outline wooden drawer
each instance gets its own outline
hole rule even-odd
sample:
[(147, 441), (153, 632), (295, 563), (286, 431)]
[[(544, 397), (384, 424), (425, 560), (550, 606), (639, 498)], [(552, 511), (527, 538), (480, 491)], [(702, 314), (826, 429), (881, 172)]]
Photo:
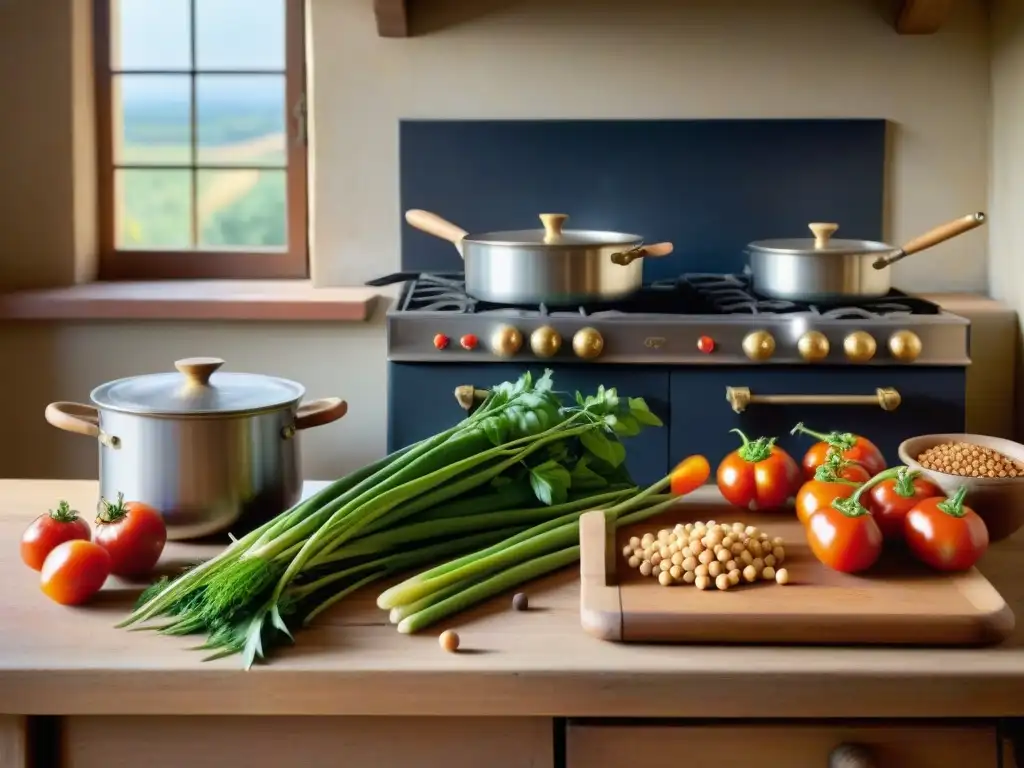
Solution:
[(997, 734), (994, 727), (849, 725), (782, 725), (650, 726), (570, 724), (567, 737), (567, 768), (630, 768), (647, 763), (671, 765), (675, 768), (751, 768), (827, 768), (833, 748), (844, 743), (863, 745), (873, 754), (874, 763), (862, 766), (854, 763), (843, 768), (998, 768)]
[(64, 768), (220, 768), (235, 766), (250, 768), (278, 768), (290, 766), (318, 768), (553, 768), (553, 728), (549, 718), (349, 717), (244, 717), (222, 716), (190, 717), (84, 717), (68, 717), (64, 724)]

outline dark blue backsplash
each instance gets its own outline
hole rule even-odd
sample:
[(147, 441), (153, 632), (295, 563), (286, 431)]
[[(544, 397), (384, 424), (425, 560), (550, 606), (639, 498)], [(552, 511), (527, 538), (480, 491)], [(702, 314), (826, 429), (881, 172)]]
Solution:
[[(742, 248), (752, 240), (775, 237), (809, 237), (807, 222), (826, 220), (842, 224), (838, 236), (881, 240), (885, 153), (885, 120), (404, 120), (400, 127), (400, 197), (402, 209), (429, 209), (472, 232), (540, 227), (537, 213), (567, 212), (570, 227), (606, 229), (637, 233), (649, 242), (670, 240), (677, 246), (673, 256), (646, 264), (645, 279), (653, 280), (690, 272), (736, 272), (746, 263)], [(461, 270), (461, 262), (453, 246), (414, 230), (402, 222), (402, 268), (410, 271)]]

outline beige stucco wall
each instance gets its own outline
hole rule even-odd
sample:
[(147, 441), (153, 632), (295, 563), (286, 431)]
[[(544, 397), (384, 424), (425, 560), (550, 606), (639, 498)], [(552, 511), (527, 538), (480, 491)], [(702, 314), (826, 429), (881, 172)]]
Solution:
[[(405, 41), (377, 38), (369, 0), (312, 0), (315, 275), (322, 284), (355, 283), (398, 267), (397, 117), (703, 117), (880, 116), (895, 122), (887, 237), (897, 241), (944, 219), (985, 207), (988, 189), (990, 73), (987, 9), (983, 0), (962, 0), (948, 25), (935, 36), (899, 37), (884, 14), (891, 4), (874, 0), (629, 0), (433, 0), (415, 5), (430, 12), (420, 23), (437, 31)], [(167, 368), (177, 356), (211, 354), (225, 357), (233, 367), (288, 376), (306, 383), (312, 395), (341, 394), (351, 402), (345, 422), (307, 435), (306, 475), (331, 477), (384, 451), (385, 393), (384, 331), (380, 318), (363, 326), (215, 324), (9, 324), (0, 326), (0, 352), (9, 361), (3, 387), (8, 440), (0, 442), (0, 473), (9, 476), (93, 476), (95, 447), (86, 440), (53, 433), (41, 420), (42, 408), (52, 399), (84, 399), (91, 387), (110, 378)], [(11, 108), (0, 123), (0, 279), (6, 285), (67, 281), (72, 273), (67, 254), (87, 248), (88, 226), (73, 216), (89, 174), (81, 155), (81, 132), (72, 131), (70, 99), (83, 96), (72, 75), (71, 16), (77, 0), (0, 3), (0, 95)], [(988, 281), (985, 234), (975, 232), (927, 256), (907, 260), (897, 267), (896, 283), (917, 290), (984, 289)]]

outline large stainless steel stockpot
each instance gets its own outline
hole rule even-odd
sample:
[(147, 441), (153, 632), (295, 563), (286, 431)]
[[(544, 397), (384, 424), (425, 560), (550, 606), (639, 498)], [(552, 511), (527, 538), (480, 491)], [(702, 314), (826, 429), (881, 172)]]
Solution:
[(483, 301), (505, 304), (529, 304), (568, 305), (623, 298), (639, 290), (643, 283), (643, 259), (669, 255), (673, 249), (672, 243), (645, 244), (640, 235), (598, 230), (563, 230), (567, 218), (566, 214), (540, 214), (544, 229), (504, 231), (473, 234), (430, 212), (414, 209), (406, 212), (406, 220), (412, 226), (454, 244), (465, 261), (465, 289), (470, 296)]
[(815, 239), (783, 239), (756, 241), (747, 246), (754, 293), (769, 297), (793, 301), (826, 302), (883, 297), (891, 290), (891, 274), (887, 269), (891, 264), (980, 226), (986, 219), (985, 214), (979, 212), (943, 224), (908, 242), (900, 248), (881, 242), (830, 238), (839, 229), (836, 223), (812, 223), (808, 225)]
[(126, 499), (146, 502), (162, 512), (170, 539), (192, 539), (267, 520), (299, 501), (302, 483), (297, 431), (334, 422), (346, 414), (348, 405), (339, 398), (327, 398), (299, 405), (306, 391), (297, 382), (256, 374), (217, 371), (225, 362), (216, 358), (191, 358), (175, 362), (178, 373), (162, 373), (125, 378), (104, 384), (91, 391), (92, 405), (67, 402), (53, 402), (45, 409), (45, 419), (56, 428), (99, 439), (100, 493), (106, 499), (123, 492)]

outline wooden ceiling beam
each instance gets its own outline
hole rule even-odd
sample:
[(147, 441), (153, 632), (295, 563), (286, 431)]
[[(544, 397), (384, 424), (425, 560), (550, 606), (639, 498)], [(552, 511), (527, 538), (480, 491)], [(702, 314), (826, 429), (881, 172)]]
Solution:
[(400, 38), (409, 36), (407, 0), (374, 0), (374, 11), (378, 33), (380, 37)]
[(914, 35), (933, 34), (945, 23), (952, 9), (953, 0), (903, 0), (896, 21), (896, 29), (899, 34)]

